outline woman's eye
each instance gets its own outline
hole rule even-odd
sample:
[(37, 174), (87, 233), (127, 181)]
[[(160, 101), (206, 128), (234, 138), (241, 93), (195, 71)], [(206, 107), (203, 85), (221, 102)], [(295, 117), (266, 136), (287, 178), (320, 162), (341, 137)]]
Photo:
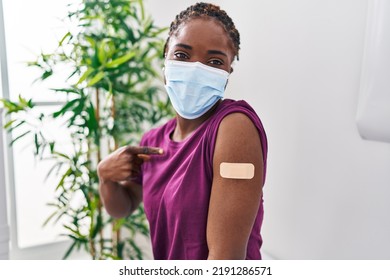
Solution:
[(174, 54), (175, 57), (179, 59), (187, 59), (189, 58), (188, 55), (182, 52), (178, 52)]
[(217, 65), (223, 65), (223, 62), (221, 60), (213, 59), (209, 61), (210, 64)]

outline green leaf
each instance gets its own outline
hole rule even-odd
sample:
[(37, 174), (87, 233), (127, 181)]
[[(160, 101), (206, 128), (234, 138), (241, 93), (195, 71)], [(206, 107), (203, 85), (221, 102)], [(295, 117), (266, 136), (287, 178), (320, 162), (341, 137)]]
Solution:
[(52, 69), (45, 71), (41, 76), (40, 78), (41, 80), (45, 80), (46, 79), (52, 75), (53, 75), (53, 73)]
[(76, 84), (75, 86), (78, 86), (80, 84), (90, 76), (94, 71), (94, 69), (92, 68), (88, 68), (80, 78)]
[(66, 252), (63, 257), (63, 260), (65, 260), (69, 257), (77, 243), (78, 243), (77, 240), (74, 240), (74, 241), (71, 245)]
[(96, 218), (96, 224), (92, 230), (91, 233), (90, 237), (93, 238), (95, 238), (101, 229), (103, 229), (103, 225), (101, 215), (98, 215)]
[(80, 232), (80, 231), (76, 229), (72, 229), (70, 226), (64, 225), (63, 226), (63, 227), (76, 235), (76, 236), (84, 238), (84, 237)]
[(41, 146), (38, 140), (38, 134), (36, 133), (34, 133), (34, 137), (35, 151), (35, 155), (38, 155), (39, 154), (39, 150)]
[(4, 106), (6, 113), (6, 115), (8, 115), (12, 113), (16, 113), (20, 111), (26, 111), (34, 107), (34, 104), (31, 99), (29, 100), (27, 100), (23, 98), (19, 95), (19, 103), (13, 102), (7, 99), (0, 99), (0, 102), (2, 102)]
[(81, 93), (78, 89), (72, 88), (51, 88), (51, 90), (58, 92), (72, 93), (81, 94)]
[(105, 74), (104, 72), (99, 72), (88, 82), (87, 86), (90, 87), (94, 85), (104, 78)]
[(57, 190), (61, 187), (64, 188), (64, 184), (65, 180), (69, 175), (73, 173), (72, 169), (70, 167), (62, 176), (60, 180), (55, 189)]
[(138, 0), (139, 6), (140, 4), (141, 12), (141, 20), (144, 20), (145, 18), (145, 12), (143, 2), (143, 0)]
[(42, 226), (46, 226), (52, 219), (54, 217), (57, 215), (58, 211), (53, 212), (50, 216), (49, 214), (49, 216), (44, 222)]
[(53, 155), (56, 155), (63, 158), (70, 160), (70, 157), (65, 154), (58, 152), (53, 152)]
[(54, 164), (47, 173), (46, 178), (45, 176), (45, 181), (47, 180), (55, 169), (57, 169), (56, 173), (57, 175), (60, 169), (64, 163), (62, 162), (58, 162)]
[(106, 66), (108, 68), (115, 68), (128, 61), (134, 57), (136, 55), (135, 52), (130, 52), (123, 56), (115, 59), (107, 63)]
[(30, 131), (26, 131), (26, 132), (20, 135), (12, 140), (9, 145), (12, 146), (16, 141), (29, 134), (30, 133), (32, 132)]
[(125, 218), (119, 218), (121, 219), (116, 219), (114, 224), (113, 227), (113, 231), (115, 231), (115, 232), (119, 230), (120, 230), (121, 227), (125, 224), (126, 220)]
[(108, 38), (104, 38), (98, 48), (98, 58), (100, 62), (100, 63), (104, 65), (109, 58), (115, 53), (115, 46), (114, 42), (110, 39)]
[(15, 122), (18, 121), (16, 118), (15, 120), (11, 120), (4, 125), (4, 129), (8, 130), (7, 129)]
[(126, 32), (128, 36), (128, 38), (132, 44), (134, 44), (136, 40), (135, 39), (134, 33), (132, 29), (129, 28), (127, 24), (123, 19), (119, 19), (121, 23), (121, 28), (123, 28)]
[(57, 118), (59, 116), (63, 115), (71, 109), (76, 103), (80, 101), (79, 97), (66, 103), (59, 111), (55, 112), (52, 114), (53, 118)]
[(95, 39), (90, 36), (85, 36), (84, 39), (89, 43), (92, 48), (95, 48), (96, 44)]
[(49, 142), (50, 152), (53, 153), (54, 152), (55, 142)]
[(62, 45), (66, 38), (71, 37), (71, 33), (69, 32), (67, 32), (60, 41), (59, 44), (59, 46), (63, 46)]
[(133, 241), (135, 240), (129, 239), (128, 240), (131, 246), (134, 250), (136, 253), (137, 260), (138, 258), (139, 260), (142, 259), (142, 252), (135, 242)]

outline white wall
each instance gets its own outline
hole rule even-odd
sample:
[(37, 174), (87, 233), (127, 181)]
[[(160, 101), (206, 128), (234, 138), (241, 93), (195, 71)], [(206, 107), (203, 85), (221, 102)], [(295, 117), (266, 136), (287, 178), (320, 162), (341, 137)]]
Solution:
[[(233, 19), (241, 34), (241, 53), (228, 87), (228, 97), (247, 100), (257, 111), (264, 123), (269, 139), (269, 166), (265, 191), (265, 220), (263, 229), (264, 245), (263, 251), (278, 259), (390, 259), (390, 144), (362, 140), (357, 131), (355, 120), (358, 96), (368, 0), (275, 0), (249, 1), (221, 0), (212, 2), (221, 5)], [(148, 7), (158, 24), (167, 26), (177, 13), (196, 1), (148, 0)]]

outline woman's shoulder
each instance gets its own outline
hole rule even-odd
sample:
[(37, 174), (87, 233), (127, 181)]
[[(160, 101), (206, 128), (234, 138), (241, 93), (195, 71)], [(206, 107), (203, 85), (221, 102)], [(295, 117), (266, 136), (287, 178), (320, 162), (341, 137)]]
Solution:
[(221, 124), (224, 120), (228, 122), (230, 129), (235, 130), (232, 126), (232, 123), (239, 126), (242, 125), (246, 125), (248, 120), (253, 123), (259, 134), (260, 140), (262, 144), (264, 159), (266, 159), (267, 152), (268, 146), (266, 133), (263, 124), (255, 110), (244, 100), (240, 100), (224, 99), (217, 108), (217, 109), (211, 120), (208, 130), (212, 145), (214, 145), (216, 140), (218, 130)]
[(230, 114), (237, 113), (242, 113), (246, 115), (251, 119), (256, 122), (260, 120), (255, 110), (244, 100), (243, 100), (224, 99), (217, 108), (217, 109), (213, 117), (217, 123), (221, 123), (219, 122), (228, 115)]

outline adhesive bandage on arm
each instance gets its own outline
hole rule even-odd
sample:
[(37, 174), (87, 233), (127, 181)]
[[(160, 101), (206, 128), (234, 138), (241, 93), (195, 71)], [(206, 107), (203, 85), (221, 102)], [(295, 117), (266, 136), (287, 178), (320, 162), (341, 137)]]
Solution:
[(254, 176), (255, 168), (253, 164), (251, 163), (232, 163), (222, 162), (220, 165), (220, 174), (222, 178), (233, 179), (252, 179)]

